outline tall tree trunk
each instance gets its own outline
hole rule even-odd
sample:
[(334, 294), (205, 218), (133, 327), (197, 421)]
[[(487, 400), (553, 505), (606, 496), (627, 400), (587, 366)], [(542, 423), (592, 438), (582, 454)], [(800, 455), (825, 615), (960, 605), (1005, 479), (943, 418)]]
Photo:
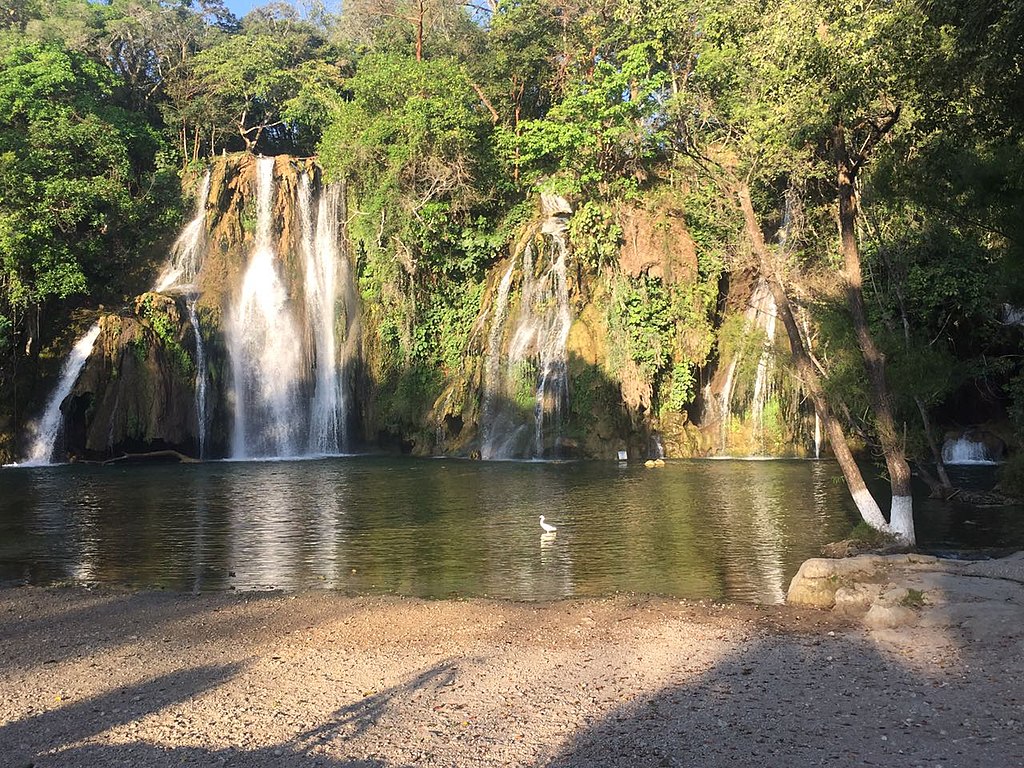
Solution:
[(941, 486), (942, 493), (946, 496), (952, 495), (954, 489), (943, 460), (941, 448), (936, 441), (927, 409), (921, 397), (915, 395), (915, 402), (918, 407), (926, 437), (933, 459)]
[[(929, 486), (934, 498), (948, 498), (955, 492), (947, 472), (940, 448), (935, 438), (927, 408), (921, 396), (915, 394), (914, 399), (920, 415), (923, 429), (936, 469), (938, 480), (930, 476), (929, 472), (917, 462), (919, 475)], [(900, 315), (902, 333), (906, 350), (910, 354), (912, 346), (910, 331), (910, 323), (902, 291), (897, 283), (894, 290)], [(887, 251), (883, 248), (881, 253), (890, 273), (894, 271), (893, 266), (886, 255)], [(894, 324), (887, 323), (888, 330), (895, 332)]]
[(857, 214), (856, 177), (860, 162), (852, 159), (847, 148), (845, 133), (842, 127), (837, 127), (833, 134), (838, 186), (838, 213), (841, 248), (844, 261), (843, 277), (854, 330), (869, 383), (869, 395), (875, 419), (875, 426), (888, 470), (892, 492), (890, 526), (893, 532), (903, 543), (913, 544), (915, 539), (912, 510), (911, 475), (902, 438), (896, 427), (885, 374), (885, 359), (870, 333), (863, 301), (861, 263), (855, 230)]
[(416, 21), (416, 47), (415, 51), (416, 61), (420, 63), (423, 59), (424, 18), (425, 12), (425, 0), (419, 0), (417, 5), (418, 11)]
[(831, 412), (816, 368), (805, 345), (787, 295), (782, 285), (774, 256), (766, 244), (754, 211), (746, 184), (739, 184), (738, 195), (743, 211), (746, 231), (759, 263), (759, 272), (769, 287), (776, 305), (776, 310), (787, 332), (793, 361), (802, 384), (813, 404), (817, 415), (826, 433), (856, 506), (865, 522), (879, 530), (888, 531), (889, 527), (878, 505), (867, 486), (850, 450), (841, 424)]

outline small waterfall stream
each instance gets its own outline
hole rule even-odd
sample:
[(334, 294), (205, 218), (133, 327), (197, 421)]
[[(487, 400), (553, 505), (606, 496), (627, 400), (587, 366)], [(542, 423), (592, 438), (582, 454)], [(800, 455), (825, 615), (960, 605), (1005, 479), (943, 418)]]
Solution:
[(502, 389), (501, 352), (502, 338), (509, 301), (509, 296), (516, 262), (513, 258), (499, 284), (497, 295), (495, 299), (487, 350), (482, 409), (482, 423), (483, 427), (481, 455), (485, 459), (491, 459), (496, 457), (500, 444), (500, 437), (497, 426), (498, 412), (500, 405), (497, 401)]
[(206, 215), (211, 183), (211, 172), (208, 168), (201, 181), (193, 219), (187, 223), (172, 247), (172, 256), (156, 283), (154, 290), (161, 293), (176, 288), (186, 292), (186, 305), (188, 318), (194, 335), (196, 376), (195, 383), (195, 404), (199, 458), (205, 458), (209, 432), (209, 415), (207, 405), (207, 396), (209, 381), (207, 357), (196, 307), (199, 295), (194, 282), (202, 268), (206, 245)]
[[(764, 330), (765, 340), (758, 360), (751, 399), (740, 401), (750, 405), (750, 413), (758, 449), (764, 451), (763, 422), (764, 409), (772, 394), (770, 385), (774, 364), (774, 339), (776, 327), (776, 311), (774, 299), (766, 282), (759, 276), (743, 314), (743, 325), (747, 331), (758, 329)], [(716, 401), (706, 398), (708, 405), (717, 405), (717, 413), (711, 411), (707, 418), (719, 420), (720, 453), (727, 456), (730, 448), (729, 441), (733, 418), (733, 410), (736, 399), (737, 370), (743, 356), (739, 352), (729, 360), (725, 380)]]
[(195, 359), (196, 369), (195, 392), (195, 404), (197, 423), (197, 439), (199, 456), (200, 460), (206, 457), (206, 449), (209, 433), (209, 415), (207, 405), (207, 397), (209, 376), (207, 359), (204, 342), (200, 330), (200, 326), (196, 310), (196, 297), (193, 293), (187, 300), (188, 318), (194, 334), (195, 342)]
[[(521, 279), (518, 308), (508, 328), (510, 295), (516, 263), (510, 265), (500, 284), (495, 302), (487, 353), (482, 432), (481, 457), (485, 459), (542, 458), (557, 444), (563, 410), (568, 401), (568, 362), (566, 345), (572, 321), (569, 303), (566, 266), (567, 260), (566, 224), (560, 210), (549, 212), (535, 238), (522, 249), (520, 267)], [(507, 337), (509, 341), (505, 353), (501, 342)]]
[(766, 282), (760, 279), (751, 301), (761, 315), (756, 319), (765, 331), (765, 342), (758, 362), (751, 406), (751, 414), (760, 450), (764, 452), (764, 408), (771, 396), (770, 377), (774, 363), (774, 341), (777, 315), (775, 302)]
[(60, 407), (70, 394), (93, 348), (101, 330), (100, 325), (97, 321), (90, 329), (74, 346), (70, 354), (63, 364), (57, 386), (51, 394), (41, 417), (36, 427), (27, 458), (22, 464), (30, 466), (50, 464), (63, 423), (63, 414)]
[(998, 463), (989, 455), (985, 442), (971, 440), (966, 434), (956, 438), (950, 438), (945, 441), (942, 448), (942, 459), (944, 464), (951, 465), (990, 465)]
[(198, 190), (194, 216), (184, 227), (171, 249), (171, 256), (152, 289), (157, 292), (164, 292), (174, 288), (185, 288), (192, 287), (197, 276), (203, 265), (206, 243), (206, 216), (211, 184), (211, 172), (209, 168), (205, 173)]

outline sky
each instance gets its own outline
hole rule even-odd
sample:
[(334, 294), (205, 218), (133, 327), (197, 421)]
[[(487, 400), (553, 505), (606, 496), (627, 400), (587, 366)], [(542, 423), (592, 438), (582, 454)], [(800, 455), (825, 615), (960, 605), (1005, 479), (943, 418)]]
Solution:
[[(267, 4), (272, 0), (225, 0), (225, 4), (230, 11), (240, 18), (254, 8)], [(302, 9), (305, 4), (300, 0), (282, 0), (286, 3)], [(327, 2), (327, 6), (332, 6), (336, 3), (331, 2)]]

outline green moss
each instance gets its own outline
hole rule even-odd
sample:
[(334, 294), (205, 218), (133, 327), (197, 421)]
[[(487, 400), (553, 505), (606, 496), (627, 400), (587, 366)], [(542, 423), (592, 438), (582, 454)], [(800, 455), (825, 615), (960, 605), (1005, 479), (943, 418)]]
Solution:
[(923, 608), (925, 604), (925, 593), (919, 590), (908, 588), (906, 593), (900, 600), (898, 605), (918, 610)]
[(596, 270), (605, 265), (614, 263), (617, 258), (623, 234), (622, 227), (617, 223), (613, 212), (608, 205), (588, 200), (578, 209), (569, 222), (569, 234), (573, 249), (573, 256), (592, 270)]
[(875, 529), (863, 521), (859, 521), (851, 530), (846, 538), (863, 543), (866, 547), (878, 549), (896, 544), (896, 540), (894, 536), (886, 532)]
[(195, 364), (188, 352), (178, 340), (179, 326), (168, 314), (166, 307), (157, 306), (155, 295), (147, 293), (138, 304), (139, 315), (147, 322), (164, 349), (174, 368), (184, 379), (189, 380), (195, 375)]

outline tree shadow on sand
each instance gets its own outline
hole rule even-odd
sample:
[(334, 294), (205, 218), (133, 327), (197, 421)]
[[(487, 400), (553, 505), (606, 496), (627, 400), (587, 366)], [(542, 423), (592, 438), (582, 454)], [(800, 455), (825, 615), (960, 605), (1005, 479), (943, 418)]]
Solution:
[(821, 766), (975, 766), (989, 768), (1024, 767), (1024, 692), (1019, 681), (1024, 670), (1024, 605), (1019, 590), (1010, 604), (1003, 594), (1010, 585), (998, 580), (984, 588), (977, 578), (957, 579), (941, 574), (931, 578), (928, 594), (934, 605), (918, 616), (918, 624), (900, 629), (874, 631), (846, 630), (813, 634), (765, 633), (720, 660), (707, 674), (676, 683), (617, 711), (574, 736), (540, 764), (552, 768), (579, 766), (750, 768)]
[(281, 743), (253, 749), (242, 748), (168, 747), (142, 741), (113, 744), (74, 745), (79, 741), (196, 696), (226, 681), (240, 670), (240, 665), (191, 669), (158, 678), (141, 685), (122, 690), (0, 727), (0, 744), (16, 744), (14, 765), (20, 768), (54, 766), (64, 768), (123, 765), (156, 768), (185, 765), (206, 766), (224, 765), (257, 768), (284, 766), (324, 766), (330, 768), (393, 768), (401, 764), (384, 757), (338, 757), (345, 744), (372, 731), (394, 700), (453, 684), (457, 673), (450, 661), (443, 661), (404, 682), (334, 711), (323, 723)]

